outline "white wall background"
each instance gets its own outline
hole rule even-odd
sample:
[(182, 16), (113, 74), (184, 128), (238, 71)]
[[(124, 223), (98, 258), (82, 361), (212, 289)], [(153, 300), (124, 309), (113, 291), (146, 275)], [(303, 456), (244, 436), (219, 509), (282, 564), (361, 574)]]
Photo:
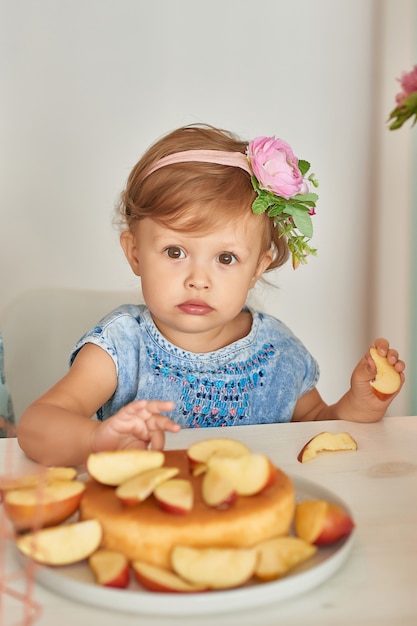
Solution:
[[(308, 159), (320, 181), (318, 213), (314, 220), (318, 257), (295, 272), (288, 266), (274, 274), (276, 286), (257, 289), (256, 300), (291, 326), (320, 362), (322, 373), (319, 389), (327, 401), (334, 402), (348, 387), (351, 370), (374, 337), (384, 334), (406, 356), (410, 305), (407, 293), (409, 277), (403, 268), (394, 289), (402, 289), (394, 304), (375, 259), (392, 255), (401, 267), (408, 249), (387, 253), (377, 214), (382, 208), (381, 168), (391, 166), (376, 157), (385, 151), (409, 162), (407, 132), (388, 133), (385, 122), (399, 86), (394, 79), (416, 62), (412, 57), (415, 0), (397, 0), (233, 0), (0, 0), (0, 65), (2, 81), (0, 141), (1, 202), (0, 207), (0, 310), (23, 291), (42, 285), (124, 290), (139, 287), (124, 258), (112, 222), (114, 204), (134, 163), (154, 140), (178, 126), (201, 121), (231, 129), (247, 139), (266, 134), (281, 137), (290, 143), (299, 157)], [(407, 228), (411, 171), (397, 173), (399, 205)], [(407, 390), (393, 403), (392, 412), (408, 413)], [(387, 313), (378, 316), (381, 296)]]

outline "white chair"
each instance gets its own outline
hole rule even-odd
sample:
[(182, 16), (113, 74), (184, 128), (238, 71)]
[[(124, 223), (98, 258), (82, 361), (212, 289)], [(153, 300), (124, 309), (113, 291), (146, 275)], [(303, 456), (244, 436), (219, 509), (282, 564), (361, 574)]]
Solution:
[(135, 291), (102, 291), (62, 288), (38, 288), (22, 293), (5, 306), (0, 315), (0, 329), (3, 337), (5, 374), (13, 405), (16, 423), (29, 404), (49, 388), (67, 372), (70, 351), (80, 337), (97, 323), (102, 317), (120, 304), (143, 302), (140, 290)]

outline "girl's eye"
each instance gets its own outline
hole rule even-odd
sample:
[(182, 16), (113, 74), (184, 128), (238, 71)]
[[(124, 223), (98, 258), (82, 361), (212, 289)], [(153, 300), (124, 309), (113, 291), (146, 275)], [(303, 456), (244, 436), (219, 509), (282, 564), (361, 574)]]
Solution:
[(170, 246), (164, 251), (167, 256), (173, 259), (178, 259), (185, 258), (185, 254), (183, 250), (180, 247), (176, 246)]
[(227, 252), (222, 252), (217, 258), (217, 259), (220, 264), (229, 265), (233, 264), (237, 262), (237, 258), (231, 253)]

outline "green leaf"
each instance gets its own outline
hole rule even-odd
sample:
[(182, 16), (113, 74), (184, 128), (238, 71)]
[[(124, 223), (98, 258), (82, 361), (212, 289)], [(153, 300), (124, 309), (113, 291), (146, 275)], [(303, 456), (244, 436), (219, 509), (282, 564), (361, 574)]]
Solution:
[(258, 195), (265, 200), (268, 200), (270, 204), (271, 205), (275, 203), (279, 202), (283, 200), (280, 196), (278, 196), (271, 192), (272, 191), (262, 189), (258, 191)]
[(293, 216), (292, 216), (296, 227), (302, 234), (308, 238), (311, 238), (313, 234), (313, 229), (311, 217), (308, 213), (302, 212), (294, 211)]
[(304, 177), (310, 168), (310, 164), (308, 161), (300, 159), (298, 162), (298, 167), (303, 177)]
[(269, 201), (270, 200), (264, 197), (266, 196), (259, 195), (254, 201), (252, 205), (252, 210), (254, 214), (261, 214), (265, 212), (268, 208), (270, 206)]
[(259, 187), (258, 181), (255, 176), (252, 175), (251, 177), (251, 181), (255, 191), (259, 194), (261, 193), (261, 191)]
[(317, 188), (319, 187), (319, 182), (316, 178), (314, 173), (312, 173), (308, 178), (308, 179), (316, 189)]
[(309, 193), (305, 194), (298, 194), (294, 196), (294, 199), (301, 202), (309, 202), (313, 203), (317, 202), (317, 201), (319, 197), (317, 194), (313, 193)]
[(274, 204), (268, 211), (268, 216), (273, 217), (274, 217), (284, 212), (285, 205), (281, 204)]
[(309, 212), (312, 206), (316, 206), (315, 205), (314, 203), (309, 203), (308, 205), (303, 203), (294, 202), (293, 205), (294, 208), (301, 211), (305, 212)]
[(280, 207), (280, 211), (279, 212), (291, 217), (294, 212), (294, 205), (287, 202), (287, 203)]

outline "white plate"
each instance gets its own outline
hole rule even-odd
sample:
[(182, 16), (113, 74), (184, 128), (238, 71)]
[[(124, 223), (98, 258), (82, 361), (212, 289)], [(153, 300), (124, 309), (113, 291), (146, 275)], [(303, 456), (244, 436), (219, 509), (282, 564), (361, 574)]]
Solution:
[[(353, 545), (355, 532), (348, 537), (326, 548), (319, 548), (315, 556), (306, 563), (296, 568), (282, 579), (266, 583), (251, 583), (237, 589), (190, 594), (149, 592), (143, 589), (135, 582), (131, 582), (128, 589), (113, 589), (100, 586), (95, 583), (86, 561), (66, 567), (50, 567), (38, 566), (34, 572), (38, 582), (53, 591), (76, 601), (106, 609), (139, 614), (179, 616), (215, 613), (253, 608), (292, 597), (315, 587), (330, 577), (340, 568), (347, 558)], [(292, 477), (298, 502), (307, 499), (324, 499), (338, 504), (350, 513), (345, 503), (331, 491), (304, 479)], [(19, 552), (19, 558), (24, 559)]]

